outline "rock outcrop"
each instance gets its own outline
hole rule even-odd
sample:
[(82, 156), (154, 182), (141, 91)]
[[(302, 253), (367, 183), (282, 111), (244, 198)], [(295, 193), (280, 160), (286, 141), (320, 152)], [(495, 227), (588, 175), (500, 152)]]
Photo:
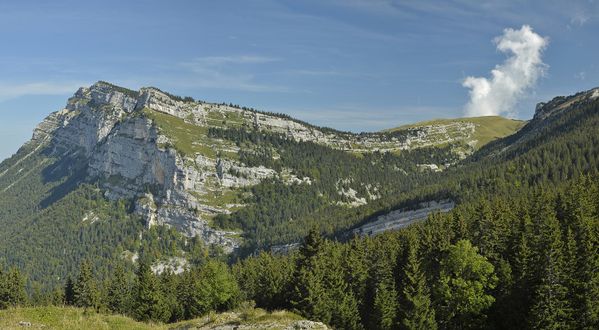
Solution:
[(199, 236), (209, 244), (217, 244), (230, 251), (240, 245), (235, 233), (216, 230), (208, 225), (208, 219), (199, 211), (204, 210), (214, 213), (219, 211), (204, 205), (192, 194), (203, 190), (202, 179), (210, 175), (198, 166), (190, 165), (189, 160), (177, 153), (176, 149), (160, 147), (160, 141), (168, 141), (170, 137), (162, 135), (153, 121), (142, 114), (142, 110), (147, 108), (175, 116), (187, 115), (183, 102), (173, 100), (165, 94), (153, 88), (142, 89), (139, 93), (128, 91), (100, 81), (89, 88), (80, 88), (69, 101), (65, 109), (51, 114), (35, 129), (31, 143), (48, 143), (54, 151), (78, 153), (87, 163), (87, 180), (100, 182), (108, 199), (132, 199), (136, 201), (135, 211), (146, 219), (147, 225), (170, 225), (189, 236)]
[[(243, 206), (243, 188), (255, 185), (266, 179), (277, 178), (288, 184), (312, 184), (314, 178), (299, 176), (286, 168), (276, 170), (262, 165), (250, 166), (240, 161), (239, 153), (242, 147), (229, 140), (215, 138), (208, 134), (210, 128), (247, 128), (278, 134), (297, 141), (309, 141), (348, 152), (399, 151), (451, 142), (471, 137), (475, 129), (474, 124), (458, 123), (447, 125), (432, 125), (395, 132), (355, 134), (320, 128), (280, 115), (259, 112), (230, 105), (209, 103), (180, 98), (151, 87), (133, 91), (104, 82), (99, 82), (87, 88), (80, 88), (69, 100), (65, 108), (50, 115), (36, 128), (29, 144), (37, 148), (46, 146), (57, 155), (68, 155), (84, 165), (86, 180), (98, 183), (104, 190), (106, 197), (113, 200), (122, 199), (133, 201), (134, 211), (145, 219), (147, 226), (162, 225), (172, 226), (186, 235), (201, 237), (205, 242), (222, 246), (228, 252), (239, 246), (240, 233), (220, 230), (211, 226), (212, 219), (220, 214), (228, 214)], [(377, 198), (376, 186), (365, 196), (359, 196), (349, 180), (343, 187), (339, 185), (340, 205), (357, 207)]]

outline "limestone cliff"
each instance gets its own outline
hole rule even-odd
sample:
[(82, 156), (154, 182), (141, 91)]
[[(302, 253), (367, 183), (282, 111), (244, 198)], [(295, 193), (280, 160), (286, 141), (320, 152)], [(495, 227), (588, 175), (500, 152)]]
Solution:
[[(240, 233), (217, 230), (210, 225), (213, 218), (220, 214), (227, 214), (244, 207), (242, 196), (248, 192), (240, 188), (253, 186), (266, 179), (274, 178), (290, 183), (311, 184), (313, 178), (300, 177), (287, 168), (268, 168), (262, 165), (250, 166), (239, 159), (240, 146), (231, 141), (212, 137), (207, 131), (212, 128), (259, 130), (277, 134), (296, 141), (309, 141), (329, 147), (354, 153), (381, 151), (397, 152), (438, 144), (446, 144), (472, 135), (476, 126), (461, 125), (449, 139), (439, 137), (447, 135), (447, 127), (430, 125), (423, 128), (412, 128), (391, 132), (354, 134), (319, 128), (283, 115), (264, 113), (231, 105), (210, 103), (180, 98), (151, 87), (133, 91), (104, 82), (99, 82), (87, 88), (80, 88), (69, 100), (65, 108), (50, 115), (37, 127), (28, 145), (36, 148), (47, 147), (51, 154), (60, 157), (67, 155), (83, 165), (86, 181), (97, 183), (103, 190), (106, 197), (113, 200), (124, 199), (133, 201), (134, 211), (145, 219), (147, 226), (168, 225), (189, 236), (199, 236), (207, 243), (219, 245), (229, 252), (239, 246)], [(352, 178), (344, 178), (344, 185), (338, 184), (339, 194), (347, 201), (336, 204), (351, 207), (357, 207), (377, 198), (376, 187), (370, 187), (370, 196), (358, 196)]]

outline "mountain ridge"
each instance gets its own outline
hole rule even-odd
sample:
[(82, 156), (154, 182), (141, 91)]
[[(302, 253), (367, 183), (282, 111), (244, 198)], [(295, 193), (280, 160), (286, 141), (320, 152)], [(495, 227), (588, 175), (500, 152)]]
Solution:
[[(285, 115), (262, 112), (230, 105), (209, 103), (172, 95), (153, 87), (144, 87), (136, 91), (100, 81), (88, 88), (80, 88), (69, 101), (65, 109), (52, 113), (35, 129), (31, 141), (26, 144), (32, 146), (34, 152), (46, 144), (50, 146), (52, 156), (83, 159), (87, 180), (99, 180), (107, 198), (114, 200), (136, 198), (134, 210), (144, 218), (148, 227), (158, 224), (168, 224), (191, 236), (200, 235), (207, 243), (225, 246), (230, 252), (238, 246), (236, 231), (221, 231), (212, 229), (208, 222), (215, 215), (229, 213), (244, 205), (237, 203), (222, 204), (217, 201), (222, 195), (232, 202), (238, 199), (237, 188), (254, 185), (263, 180), (276, 177), (290, 183), (310, 183), (310, 176), (299, 177), (286, 168), (276, 171), (264, 166), (248, 166), (239, 160), (240, 148), (226, 139), (210, 136), (210, 130), (233, 129), (264, 131), (284, 139), (290, 139), (299, 142), (309, 141), (327, 147), (357, 154), (368, 152), (395, 152), (435, 146), (437, 141), (426, 138), (431, 133), (414, 129), (385, 133), (351, 133), (316, 127)], [(355, 187), (340, 188), (340, 194), (349, 198), (349, 205), (360, 205), (368, 202), (366, 198), (356, 196)], [(458, 157), (444, 164), (430, 165), (434, 169), (446, 166), (472, 151), (464, 144), (452, 149)], [(454, 138), (446, 136), (440, 145), (452, 142)]]
[[(124, 91), (103, 82), (78, 90), (65, 108), (50, 115), (36, 129), (32, 137), (14, 156), (0, 163), (0, 220), (4, 229), (0, 234), (0, 256), (9, 264), (21, 264), (34, 257), (37, 269), (26, 269), (33, 281), (59, 282), (60, 278), (72, 272), (78, 261), (87, 256), (98, 258), (98, 265), (118, 257), (133, 260), (150, 250), (156, 260), (194, 259), (198, 244), (244, 255), (273, 246), (299, 241), (312, 226), (331, 236), (340, 236), (394, 211), (416, 208), (423, 203), (446, 201), (459, 204), (476, 191), (484, 188), (505, 162), (501, 152), (521, 146), (518, 153), (524, 153), (528, 147), (517, 140), (537, 142), (533, 147), (550, 138), (555, 125), (563, 125), (557, 120), (576, 121), (570, 130), (583, 123), (577, 117), (594, 115), (593, 111), (579, 106), (594, 107), (593, 90), (561, 110), (556, 107), (572, 99), (568, 98), (545, 107), (548, 115), (530, 121), (516, 134), (496, 140), (477, 150), (457, 141), (431, 146), (424, 130), (403, 131), (377, 134), (337, 134), (318, 130), (278, 116), (244, 110), (230, 105), (202, 103), (168, 95), (154, 88), (142, 88), (140, 92)], [(522, 182), (524, 173), (508, 172)], [(345, 143), (350, 137), (355, 146), (349, 149)]]

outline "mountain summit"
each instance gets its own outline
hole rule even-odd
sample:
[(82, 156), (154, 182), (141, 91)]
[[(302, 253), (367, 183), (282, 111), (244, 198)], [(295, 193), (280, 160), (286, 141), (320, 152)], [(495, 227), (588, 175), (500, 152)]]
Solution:
[[(171, 226), (188, 236), (200, 236), (205, 243), (222, 245), (228, 252), (239, 246), (239, 232), (217, 229), (210, 225), (215, 216), (229, 214), (243, 207), (243, 188), (254, 186), (265, 180), (279, 180), (285, 184), (310, 184), (320, 178), (272, 163), (280, 158), (278, 146), (262, 148), (263, 142), (242, 143), (233, 135), (247, 131), (260, 132), (276, 139), (314, 144), (332, 150), (339, 150), (355, 156), (367, 153), (388, 151), (396, 154), (421, 148), (452, 144), (445, 160), (427, 160), (425, 155), (421, 162), (434, 164), (434, 170), (449, 165), (473, 150), (467, 140), (476, 133), (476, 125), (466, 121), (450, 125), (444, 123), (408, 127), (391, 132), (355, 134), (317, 127), (280, 114), (266, 113), (231, 105), (209, 103), (174, 96), (151, 87), (133, 91), (104, 82), (99, 82), (87, 88), (81, 88), (69, 100), (65, 108), (50, 115), (35, 129), (32, 139), (13, 157), (2, 164), (2, 192), (7, 193), (22, 180), (22, 163), (43, 150), (44, 159), (37, 167), (51, 162), (50, 158), (57, 159), (61, 165), (45, 174), (64, 169), (82, 182), (96, 182), (109, 200), (134, 200), (134, 213), (143, 216), (148, 227), (158, 224)], [(360, 194), (351, 177), (342, 177), (335, 184), (341, 200), (330, 201), (330, 204), (362, 205), (377, 198), (378, 193), (374, 190)], [(267, 160), (261, 161), (265, 152), (269, 153)], [(507, 129), (514, 129), (518, 126), (512, 125)]]

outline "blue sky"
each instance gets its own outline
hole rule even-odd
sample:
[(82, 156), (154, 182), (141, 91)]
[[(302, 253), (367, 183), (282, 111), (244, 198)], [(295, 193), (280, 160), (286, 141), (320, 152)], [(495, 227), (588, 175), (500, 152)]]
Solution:
[(544, 73), (513, 105), (512, 116), (526, 119), (532, 116), (535, 102), (599, 86), (599, 1), (421, 1), (357, 0), (121, 1), (0, 1), (0, 132), (0, 159), (7, 157), (29, 138), (35, 125), (49, 113), (61, 109), (77, 87), (104, 80), (135, 89), (144, 86), (155, 86), (173, 93), (216, 102), (231, 102), (268, 111), (283, 112), (315, 124), (353, 131), (372, 131), (430, 118), (464, 116), (470, 89), (461, 86), (467, 76), (490, 77), (490, 71), (510, 55), (498, 51), (493, 40), (508, 28), (519, 29), (525, 24), (549, 42), (542, 54)]

